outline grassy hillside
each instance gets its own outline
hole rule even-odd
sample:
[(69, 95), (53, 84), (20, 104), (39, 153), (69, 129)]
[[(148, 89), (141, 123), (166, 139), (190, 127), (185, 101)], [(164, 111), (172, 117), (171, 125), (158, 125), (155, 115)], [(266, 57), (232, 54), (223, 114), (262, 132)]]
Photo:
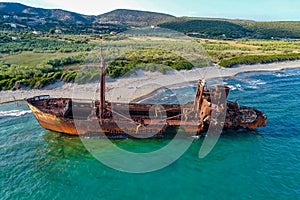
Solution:
[(52, 29), (57, 29), (61, 32), (71, 34), (93, 33), (100, 34), (104, 34), (112, 32), (120, 33), (131, 27), (140, 27), (158, 25), (163, 28), (167, 28), (182, 32), (190, 36), (202, 38), (227, 39), (236, 39), (240, 38), (257, 39), (281, 39), (285, 38), (300, 39), (300, 22), (296, 21), (292, 22), (285, 21), (279, 22), (258, 22), (246, 20), (241, 20), (202, 18), (176, 17), (167, 14), (143, 11), (120, 9), (96, 16), (89, 16), (58, 9), (47, 9), (35, 8), (16, 3), (0, 3), (0, 30), (15, 31), (31, 31), (35, 30), (44, 32), (48, 32)]
[(200, 37), (205, 38), (238, 38), (245, 37), (249, 35), (251, 35), (251, 31), (248, 30), (242, 26), (242, 25), (226, 21), (206, 19), (201, 20), (197, 19), (191, 19), (193, 20), (185, 19), (183, 20), (176, 20), (160, 24), (159, 26), (163, 28), (166, 28), (174, 30), (181, 32), (188, 34), (187, 35)]
[(116, 23), (131, 26), (147, 26), (156, 25), (163, 22), (168, 21), (175, 18), (174, 16), (166, 14), (152, 12), (142, 11), (132, 10), (122, 9), (118, 9), (98, 16), (98, 19), (100, 23)]
[(36, 8), (17, 3), (1, 3), (0, 1), (0, 12), (1, 14), (10, 15), (16, 15), (20, 17), (35, 17), (48, 19), (60, 21), (63, 21), (67, 23), (77, 23), (75, 22), (87, 23), (91, 22), (94, 20), (94, 16), (88, 16), (84, 15), (59, 9), (48, 9)]
[(178, 18), (168, 22), (163, 23), (158, 26), (170, 29), (185, 33), (191, 36), (205, 38), (233, 39), (241, 38), (264, 39), (278, 39), (287, 38), (300, 39), (300, 22), (259, 22), (243, 20), (216, 19), (215, 19), (197, 18)]
[(109, 33), (112, 31), (117, 32), (123, 32), (127, 28), (120, 24), (107, 24), (95, 23), (97, 18), (94, 16), (89, 16), (63, 10), (59, 9), (47, 9), (35, 8), (27, 6), (17, 3), (0, 3), (0, 30), (13, 31), (34, 31), (48, 32), (51, 30), (56, 30), (63, 33), (73, 34), (88, 33), (104, 34)]
[(288, 21), (268, 22), (251, 22), (243, 21), (241, 22), (240, 22), (244, 27), (253, 32), (251, 36), (254, 38), (261, 39), (272, 39), (285, 38), (300, 39), (300, 22), (298, 21)]

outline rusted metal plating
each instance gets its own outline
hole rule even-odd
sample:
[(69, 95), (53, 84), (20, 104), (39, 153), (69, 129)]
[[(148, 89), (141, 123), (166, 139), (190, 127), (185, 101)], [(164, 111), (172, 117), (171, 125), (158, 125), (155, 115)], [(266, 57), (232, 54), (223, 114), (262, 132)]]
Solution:
[[(199, 80), (194, 101), (183, 105), (177, 104), (164, 104), (160, 105), (150, 104), (139, 104), (133, 103), (127, 104), (106, 102), (104, 95), (100, 95), (100, 101), (97, 101), (92, 104), (88, 103), (73, 102), (70, 98), (51, 98), (48, 96), (42, 96), (26, 99), (27, 103), (42, 127), (49, 130), (75, 135), (79, 135), (92, 133), (96, 134), (101, 133), (116, 135), (121, 134), (162, 134), (170, 127), (181, 127), (188, 133), (204, 133), (212, 123), (223, 123), (224, 128), (235, 129), (242, 127), (254, 129), (266, 125), (267, 119), (266, 115), (256, 109), (243, 106), (239, 106), (237, 102), (225, 102), (229, 92), (229, 87), (223, 86), (218, 86), (212, 91), (205, 90), (205, 82)], [(224, 122), (218, 122), (212, 116), (212, 111), (219, 112), (225, 112), (226, 116)], [(154, 110), (154, 117), (149, 115)], [(101, 92), (105, 93), (103, 84)], [(224, 99), (224, 101), (218, 101), (218, 99)], [(165, 116), (161, 116), (165, 111)], [(126, 115), (129, 111), (130, 116)]]

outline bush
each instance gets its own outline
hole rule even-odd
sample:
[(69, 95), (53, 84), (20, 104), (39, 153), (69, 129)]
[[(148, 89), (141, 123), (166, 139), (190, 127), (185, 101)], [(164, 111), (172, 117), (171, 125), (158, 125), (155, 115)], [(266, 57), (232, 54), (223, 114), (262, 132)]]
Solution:
[(55, 82), (55, 79), (51, 78), (41, 78), (41, 79), (35, 82), (34, 88), (38, 89), (46, 86)]
[(267, 55), (250, 55), (238, 57), (230, 58), (232, 59), (222, 60), (219, 64), (220, 66), (225, 67), (231, 67), (235, 65), (242, 64), (248, 64), (248, 65), (261, 63), (262, 64), (274, 62), (284, 61), (295, 60), (300, 59), (300, 55), (299, 53), (297, 54), (285, 54)]
[(108, 75), (113, 78), (117, 78), (126, 75), (130, 71), (134, 69), (141, 69), (147, 71), (159, 71), (164, 74), (168, 68), (172, 68), (176, 70), (185, 70), (183, 69), (190, 70), (195, 66), (183, 58), (176, 54), (165, 50), (157, 49), (146, 48), (141, 50), (134, 51), (122, 56), (118, 59), (108, 63), (107, 72)]
[(69, 72), (62, 74), (61, 79), (62, 81), (67, 82), (74, 82), (78, 72), (74, 71), (73, 72)]
[(190, 70), (194, 67), (193, 66), (190, 62), (184, 60), (180, 60), (182, 61), (175, 62), (171, 67), (176, 70)]

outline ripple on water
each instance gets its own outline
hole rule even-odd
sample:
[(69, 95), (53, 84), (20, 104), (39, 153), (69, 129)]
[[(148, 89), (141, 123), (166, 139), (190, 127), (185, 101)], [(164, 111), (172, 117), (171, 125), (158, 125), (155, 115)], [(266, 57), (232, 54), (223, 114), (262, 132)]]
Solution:
[[(202, 198), (213, 199), (280, 199), (284, 198), (297, 199), (300, 194), (299, 184), (300, 176), (300, 127), (299, 118), (300, 112), (299, 93), (300, 75), (298, 70), (281, 70), (282, 76), (272, 72), (243, 74), (231, 79), (224, 80), (230, 85), (237, 88), (230, 91), (230, 99), (238, 99), (239, 104), (256, 107), (265, 112), (269, 118), (268, 126), (254, 131), (244, 130), (225, 132), (211, 153), (203, 159), (199, 159), (198, 155), (203, 139), (195, 140), (186, 153), (178, 160), (166, 168), (155, 172), (144, 174), (129, 174), (116, 171), (105, 166), (96, 160), (85, 148), (79, 138), (70, 137), (42, 129), (31, 113), (27, 113), (24, 115), (0, 117), (0, 183), (2, 199), (110, 199), (131, 199), (139, 197), (143, 199), (155, 198), (160, 199), (198, 199)], [(160, 148), (161, 140), (121, 140), (113, 142), (121, 147), (145, 153), (153, 148)], [(194, 88), (179, 87), (172, 90), (172, 97), (165, 101), (174, 101), (178, 94), (185, 101), (193, 100)], [(12, 113), (17, 110), (29, 112), (27, 107), (23, 105), (19, 107), (14, 104), (0, 105), (0, 112)], [(163, 93), (156, 93), (155, 98), (160, 99), (165, 97)], [(242, 87), (243, 91), (238, 90), (237, 86)]]

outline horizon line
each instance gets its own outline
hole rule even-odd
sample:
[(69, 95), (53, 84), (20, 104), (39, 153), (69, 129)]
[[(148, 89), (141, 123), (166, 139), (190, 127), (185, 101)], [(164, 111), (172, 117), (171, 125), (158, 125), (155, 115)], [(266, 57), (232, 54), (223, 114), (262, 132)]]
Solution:
[(268, 20), (268, 19), (263, 20), (259, 20), (248, 18), (237, 18), (222, 16), (223, 17), (217, 16), (201, 16), (185, 15), (181, 15), (181, 16), (168, 13), (160, 11), (147, 10), (143, 9), (123, 8), (117, 8), (98, 14), (87, 14), (76, 11), (74, 11), (57, 7), (50, 8), (39, 6), (31, 5), (23, 3), (17, 2), (6, 2), (0, 1), (0, 3), (9, 4), (18, 4), (29, 7), (33, 8), (49, 10), (60, 10), (72, 13), (88, 16), (98, 16), (102, 15), (118, 10), (138, 11), (143, 12), (147, 12), (159, 14), (169, 15), (176, 18), (192, 18), (211, 19), (218, 19), (229, 20), (244, 21), (263, 22), (300, 22), (300, 19), (291, 19), (287, 20), (281, 19), (272, 19)]

